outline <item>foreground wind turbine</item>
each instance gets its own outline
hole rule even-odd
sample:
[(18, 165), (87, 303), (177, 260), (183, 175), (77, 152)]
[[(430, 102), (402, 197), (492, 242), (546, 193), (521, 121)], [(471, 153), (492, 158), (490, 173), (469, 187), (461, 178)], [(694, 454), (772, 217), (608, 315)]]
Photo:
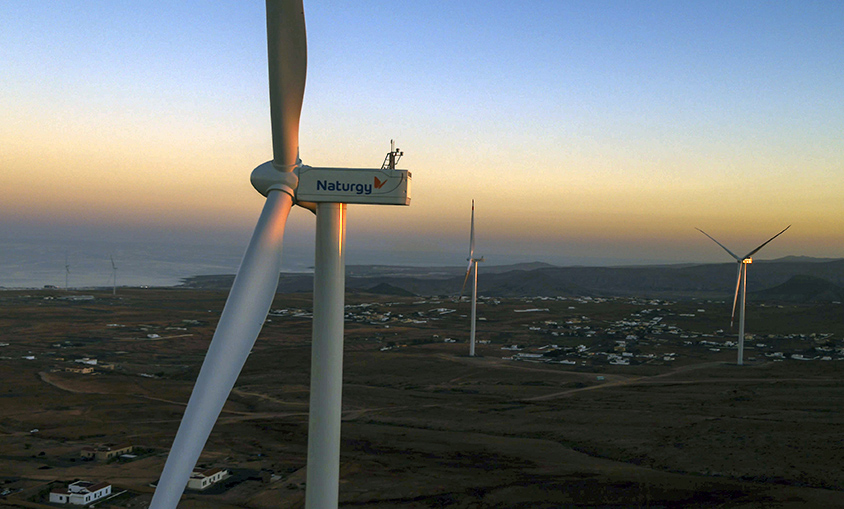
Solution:
[(304, 93), (307, 60), (305, 22), (302, 0), (266, 0), (273, 160), (256, 167), (251, 176), (252, 185), (267, 199), (237, 274), (152, 500), (151, 509), (175, 508), (212, 429), (262, 327), (273, 300), (279, 279), (282, 240), (287, 218), (293, 204), (298, 204), (316, 212), (316, 246), (314, 278), (313, 332), (306, 500), (306, 507), (313, 509), (338, 507), (345, 268), (344, 254), (346, 203), (410, 205), (410, 174), (407, 170), (384, 169), (314, 168), (302, 165), (298, 152), (299, 122)]
[(478, 262), (484, 261), (484, 257), (474, 258), (474, 200), (472, 200), (471, 224), (470, 229), (470, 239), (468, 263), (466, 274), (464, 278), (463, 286), (461, 289), (461, 298), (471, 271), (473, 274), (473, 283), (471, 307), (470, 347), (469, 356), (475, 356), (476, 317), (477, 285), (477, 278)]
[(747, 266), (752, 263), (752, 256), (756, 253), (763, 247), (790, 228), (791, 224), (743, 257), (739, 257), (718, 241), (699, 228), (695, 228), (708, 237), (721, 247), (735, 259), (738, 264), (736, 288), (735, 292), (731, 318), (731, 329), (733, 326), (737, 305), (740, 297), (739, 318), (738, 345), (738, 354), (737, 365), (743, 365), (743, 354), (745, 327), (746, 280)]

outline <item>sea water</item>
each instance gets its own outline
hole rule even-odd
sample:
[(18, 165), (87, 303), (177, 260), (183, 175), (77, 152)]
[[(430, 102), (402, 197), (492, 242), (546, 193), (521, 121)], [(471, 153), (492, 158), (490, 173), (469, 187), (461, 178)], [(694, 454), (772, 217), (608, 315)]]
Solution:
[[(197, 244), (129, 242), (64, 241), (56, 242), (46, 240), (0, 240), (0, 288), (41, 288), (48, 285), (62, 288), (112, 287), (115, 272), (118, 286), (172, 286), (180, 284), (183, 278), (198, 275), (235, 274), (247, 246), (232, 243), (214, 244)], [(313, 255), (291, 251), (282, 256), (282, 271), (307, 272), (313, 264)], [(112, 269), (112, 259), (117, 270)]]
[[(236, 273), (248, 242), (224, 241), (217, 243), (164, 242), (65, 240), (44, 239), (0, 239), (0, 288), (42, 288), (47, 285), (59, 288), (106, 288), (112, 286), (115, 271), (118, 286), (149, 286), (154, 287), (179, 285), (185, 278), (200, 275), (232, 275)], [(462, 265), (465, 254), (445, 251), (411, 252), (393, 249), (386, 245), (382, 248), (367, 241), (349, 242), (346, 258), (347, 265), (445, 266)], [(314, 255), (314, 240), (292, 237), (285, 240), (281, 260), (281, 272), (313, 273)], [(112, 258), (118, 270), (112, 271)]]

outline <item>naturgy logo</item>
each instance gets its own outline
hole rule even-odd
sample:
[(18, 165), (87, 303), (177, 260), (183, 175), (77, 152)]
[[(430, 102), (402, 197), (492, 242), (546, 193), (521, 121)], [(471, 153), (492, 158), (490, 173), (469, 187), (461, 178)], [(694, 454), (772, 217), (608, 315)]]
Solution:
[[(343, 183), (338, 180), (333, 182), (325, 180), (317, 180), (316, 185), (316, 191), (326, 191), (352, 193), (359, 195), (367, 195), (371, 194), (373, 185), (371, 185), (356, 183)], [(376, 188), (380, 188), (383, 184), (383, 181), (380, 185), (376, 184)]]
[(316, 185), (316, 191), (322, 191), (353, 193), (360, 195), (370, 195), (373, 189), (381, 189), (389, 179), (380, 180), (377, 176), (374, 176), (374, 183), (370, 185), (357, 183), (344, 183), (340, 181), (317, 180)]

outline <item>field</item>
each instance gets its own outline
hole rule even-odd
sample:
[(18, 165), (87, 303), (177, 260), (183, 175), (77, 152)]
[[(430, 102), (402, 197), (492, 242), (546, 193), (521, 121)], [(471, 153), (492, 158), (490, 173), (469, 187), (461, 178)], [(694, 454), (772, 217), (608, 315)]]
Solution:
[[(467, 357), (468, 302), (349, 293), (344, 366), (344, 401), (340, 500), (342, 507), (378, 508), (483, 507), (844, 507), (844, 447), (842, 428), (844, 333), (840, 304), (748, 306), (747, 365), (736, 366), (729, 328), (729, 304), (722, 301), (650, 301), (631, 299), (486, 299), (479, 307), (478, 358)], [(46, 507), (45, 490), (78, 479), (111, 482), (122, 494), (98, 507), (146, 507), (163, 464), (226, 297), (224, 292), (175, 289), (121, 289), (116, 297), (104, 292), (0, 291), (0, 479), (0, 506)], [(310, 353), (310, 294), (278, 295), (268, 320), (204, 451), (200, 465), (228, 468), (234, 475), (225, 487), (186, 494), (180, 507), (304, 507)], [(82, 447), (125, 443), (136, 446), (135, 457), (106, 462), (81, 460)], [(94, 373), (66, 371), (92, 365)]]

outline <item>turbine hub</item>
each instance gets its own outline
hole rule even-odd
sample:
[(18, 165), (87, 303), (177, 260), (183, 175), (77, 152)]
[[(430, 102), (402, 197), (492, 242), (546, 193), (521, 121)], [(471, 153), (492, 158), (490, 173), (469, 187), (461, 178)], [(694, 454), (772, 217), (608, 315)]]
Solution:
[(301, 163), (282, 169), (278, 169), (271, 160), (258, 166), (252, 173), (250, 179), (253, 186), (260, 193), (266, 197), (271, 190), (279, 190), (288, 194), (295, 200), (295, 196), (298, 185), (298, 173)]

